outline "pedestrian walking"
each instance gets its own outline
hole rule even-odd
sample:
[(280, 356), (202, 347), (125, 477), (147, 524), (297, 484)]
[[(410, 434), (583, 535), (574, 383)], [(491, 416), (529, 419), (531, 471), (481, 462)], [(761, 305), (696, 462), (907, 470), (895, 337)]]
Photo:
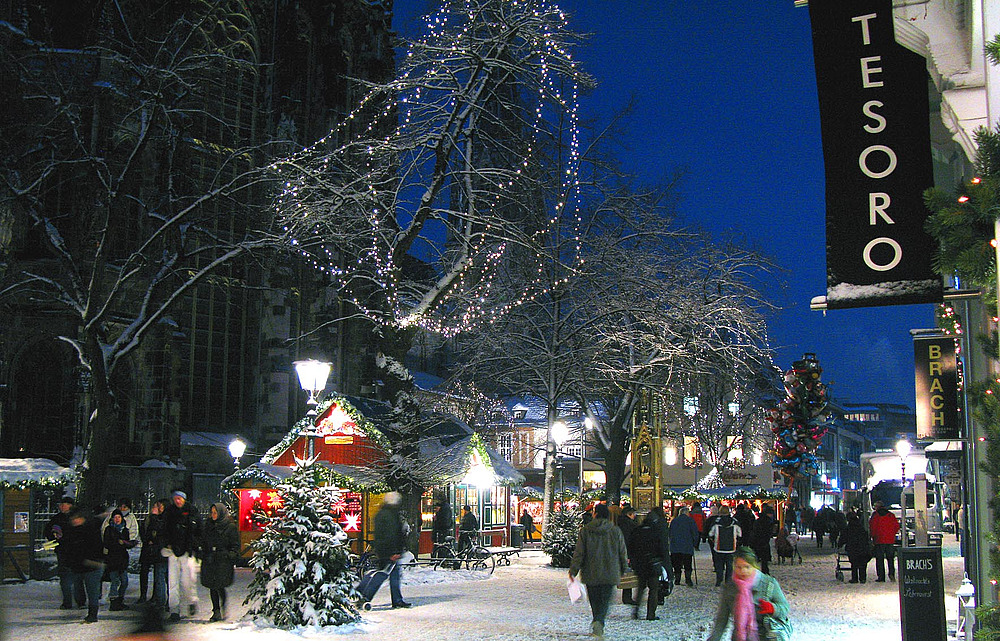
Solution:
[(73, 571), (67, 557), (69, 551), (64, 540), (64, 536), (70, 527), (70, 516), (75, 502), (72, 496), (63, 496), (58, 503), (58, 511), (46, 525), (44, 529), (44, 535), (47, 540), (56, 542), (55, 550), (57, 562), (57, 570), (62, 598), (60, 609), (72, 609), (74, 605), (74, 597), (77, 606), (82, 606), (86, 604), (86, 596), (82, 574)]
[(406, 549), (406, 527), (400, 509), (402, 497), (398, 492), (390, 492), (385, 495), (382, 505), (373, 520), (374, 538), (373, 545), (380, 567), (389, 571), (378, 572), (368, 587), (368, 593), (364, 595), (369, 601), (377, 592), (387, 576), (389, 580), (392, 608), (410, 608), (411, 604), (403, 600), (400, 587), (401, 581), (398, 561)]
[(432, 536), (435, 543), (445, 543), (449, 537), (453, 537), (455, 524), (451, 505), (448, 500), (444, 499), (438, 501), (432, 521)]
[(749, 546), (754, 552), (757, 558), (760, 570), (765, 574), (769, 574), (769, 563), (771, 559), (771, 551), (770, 542), (774, 532), (775, 522), (773, 516), (773, 510), (770, 505), (764, 505), (760, 515), (752, 525), (752, 529), (747, 538)]
[(895, 581), (895, 552), (894, 547), (896, 535), (900, 528), (899, 521), (895, 515), (887, 509), (882, 501), (877, 501), (875, 505), (876, 509), (869, 521), (869, 530), (874, 546), (874, 551), (876, 575), (876, 582), (884, 582), (886, 577), (886, 568), (888, 568), (888, 576), (891, 581)]
[(826, 531), (827, 524), (826, 522), (828, 510), (825, 506), (815, 513), (812, 519), (812, 528), (815, 535), (817, 549), (823, 547), (823, 538)]
[(124, 516), (119, 509), (115, 509), (109, 518), (108, 524), (102, 532), (103, 545), (105, 550), (106, 567), (110, 582), (109, 599), (110, 603), (109, 610), (114, 611), (125, 610), (124, 599), (128, 586), (128, 578), (129, 550), (136, 545), (138, 541), (131, 538), (131, 534), (125, 524)]
[(462, 509), (462, 517), (459, 526), (459, 550), (461, 551), (473, 546), (477, 535), (480, 529), (480, 524), (473, 511), (470, 505), (464, 505)]
[(534, 524), (534, 520), (533, 518), (526, 508), (524, 508), (520, 517), (519, 522), (523, 529), (525, 540), (529, 543), (533, 542)]
[(669, 528), (671, 553), (670, 557), (674, 580), (678, 586), (681, 582), (683, 572), (686, 585), (693, 586), (692, 575), (692, 563), (694, 551), (699, 548), (700, 534), (696, 521), (689, 513), (689, 509), (685, 506), (680, 508), (678, 514), (671, 522)]
[(650, 511), (632, 534), (627, 546), (638, 581), (632, 617), (638, 619), (640, 606), (644, 592), (648, 589), (646, 616), (646, 620), (659, 620), (655, 613), (661, 596), (661, 580), (663, 583), (664, 597), (668, 595), (673, 585), (673, 570), (670, 564), (670, 534), (662, 508), (657, 506)]
[(84, 511), (74, 508), (69, 515), (70, 528), (63, 535), (63, 543), (66, 547), (66, 556), (69, 567), (80, 576), (84, 584), (87, 597), (88, 613), (83, 622), (87, 623), (97, 622), (100, 598), (101, 582), (105, 567), (104, 560), (104, 546), (101, 536), (100, 521), (96, 516), (87, 515)]
[(144, 603), (147, 599), (148, 583), (150, 570), (152, 570), (153, 586), (150, 602), (161, 609), (166, 605), (167, 579), (167, 560), (162, 554), (164, 542), (164, 522), (163, 515), (168, 502), (164, 499), (159, 499), (151, 504), (150, 511), (140, 527), (142, 543), (139, 561), (139, 575), (140, 593), (137, 603)]
[(192, 617), (196, 615), (198, 606), (196, 553), (201, 540), (201, 520), (197, 508), (187, 500), (187, 494), (181, 490), (175, 490), (172, 494), (170, 503), (164, 513), (164, 535), (165, 546), (162, 553), (167, 559), (168, 581), (168, 606), (170, 610), (170, 621), (180, 621), (183, 606), (187, 604), (187, 614)]
[(743, 538), (738, 541), (738, 545), (748, 545), (748, 539), (752, 531), (753, 525), (756, 519), (754, 514), (745, 503), (741, 503), (736, 506), (735, 512), (731, 516), (739, 526), (742, 533)]
[(742, 536), (742, 530), (730, 514), (729, 506), (722, 506), (719, 511), (719, 516), (709, 532), (709, 541), (714, 553), (713, 558), (717, 587), (730, 580), (733, 570), (733, 557), (738, 546), (738, 542)]
[(628, 566), (628, 553), (625, 541), (620, 529), (609, 521), (610, 514), (607, 505), (599, 504), (594, 507), (594, 517), (580, 532), (569, 571), (569, 576), (571, 580), (579, 574), (583, 583), (587, 586), (588, 599), (592, 610), (592, 634), (598, 637), (603, 637), (604, 626), (612, 592)]
[[(621, 531), (627, 547), (632, 534), (638, 525), (635, 520), (635, 510), (630, 505), (626, 504), (622, 508), (616, 524)], [(632, 588), (622, 588), (622, 604), (635, 605), (636, 603), (633, 597)], [(635, 568), (634, 560), (631, 556), (631, 550), (629, 550), (629, 564), (631, 568)]]
[(847, 523), (845, 532), (842, 536), (845, 551), (851, 564), (851, 578), (849, 583), (867, 583), (867, 566), (872, 556), (871, 538), (858, 515), (852, 512), (847, 518)]
[(213, 610), (210, 621), (221, 621), (226, 619), (226, 603), (227, 597), (226, 588), (232, 585), (234, 577), (234, 566), (240, 555), (240, 539), (237, 527), (223, 503), (213, 503), (209, 512), (209, 518), (204, 525), (201, 543), (201, 584), (209, 589)]
[(102, 534), (110, 522), (114, 509), (116, 509), (121, 513), (124, 525), (135, 540), (139, 540), (140, 536), (140, 525), (135, 515), (132, 511), (132, 503), (130, 498), (121, 498), (117, 503), (115, 508), (105, 516), (101, 526)]
[(708, 641), (720, 641), (731, 619), (733, 624), (732, 641), (763, 641), (769, 639), (788, 641), (793, 631), (789, 616), (789, 605), (777, 580), (759, 571), (756, 558), (751, 548), (741, 547), (735, 554), (733, 580), (724, 587), (717, 609)]

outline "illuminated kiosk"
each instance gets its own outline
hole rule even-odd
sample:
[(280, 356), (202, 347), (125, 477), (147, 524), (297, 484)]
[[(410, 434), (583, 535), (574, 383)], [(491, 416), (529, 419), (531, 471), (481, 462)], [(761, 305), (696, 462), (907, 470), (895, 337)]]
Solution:
[[(391, 408), (385, 403), (366, 398), (334, 396), (319, 403), (315, 416), (304, 416), (279, 443), (266, 452), (259, 462), (240, 470), (223, 480), (222, 491), (233, 493), (244, 556), (250, 556), (249, 544), (262, 535), (263, 525), (255, 516), (260, 511), (270, 515), (281, 508), (281, 498), (275, 487), (291, 474), (295, 459), (304, 459), (310, 450), (314, 452), (327, 485), (339, 488), (342, 492), (333, 507), (333, 515), (350, 538), (352, 550), (361, 551), (365, 546), (356, 542), (372, 540), (372, 520), (388, 488), (383, 478), (392, 451), (389, 442), (379, 427), (392, 419)], [(425, 413), (421, 417), (427, 421), (425, 436), (421, 438), (419, 458), (425, 462), (432, 483), (421, 502), (420, 553), (428, 553), (433, 549), (430, 528), (435, 501), (445, 498), (452, 503), (457, 525), (461, 506), (470, 504), (483, 527), (485, 544), (503, 545), (510, 536), (510, 486), (523, 483), (523, 477), (479, 438), (468, 425), (450, 415)]]

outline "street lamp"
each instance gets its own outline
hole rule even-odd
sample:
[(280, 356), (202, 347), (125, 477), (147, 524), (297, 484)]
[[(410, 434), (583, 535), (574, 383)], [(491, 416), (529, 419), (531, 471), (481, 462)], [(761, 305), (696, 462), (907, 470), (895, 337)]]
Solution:
[(312, 359), (293, 362), (301, 388), (310, 394), (307, 403), (309, 409), (306, 414), (310, 419), (307, 429), (299, 434), (306, 437), (308, 441), (308, 458), (313, 458), (315, 447), (315, 439), (318, 435), (315, 428), (314, 419), (317, 415), (316, 408), (318, 404), (316, 397), (325, 387), (333, 365), (328, 362), (324, 362)]
[(245, 442), (238, 438), (236, 438), (228, 444), (228, 449), (234, 460), (234, 467), (236, 472), (238, 472), (240, 468), (239, 461), (245, 452), (247, 446)]
[(895, 449), (901, 460), (901, 492), (900, 496), (901, 516), (901, 547), (908, 547), (908, 538), (906, 518), (906, 511), (905, 490), (906, 486), (905, 467), (906, 459), (912, 449), (912, 445), (905, 438), (899, 440), (896, 444)]
[(316, 415), (315, 407), (318, 403), (316, 397), (325, 387), (333, 365), (328, 362), (323, 362), (313, 359), (298, 361), (293, 363), (302, 389), (310, 394), (306, 403), (310, 406), (309, 415)]

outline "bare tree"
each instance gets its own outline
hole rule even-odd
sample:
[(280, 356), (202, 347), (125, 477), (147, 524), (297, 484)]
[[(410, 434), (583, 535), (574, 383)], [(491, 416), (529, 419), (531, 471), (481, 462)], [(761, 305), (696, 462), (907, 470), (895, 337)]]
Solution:
[(125, 1), (98, 6), (95, 13), (43, 14), (30, 23), (36, 32), (4, 30), (0, 62), (12, 84), (5, 88), (2, 111), (20, 126), (6, 130), (2, 148), (0, 211), (11, 211), (27, 246), (38, 256), (11, 266), (0, 293), (10, 304), (58, 312), (74, 330), (58, 337), (73, 347), (90, 379), (92, 400), (81, 490), (82, 501), (100, 499), (106, 466), (128, 441), (120, 394), (127, 364), (177, 305), (197, 287), (241, 287), (240, 270), (224, 271), (267, 244), (260, 233), (268, 227), (266, 216), (252, 205), (261, 198), (262, 149), (243, 147), (243, 141), (254, 139), (251, 110), (257, 78), (255, 27), (241, 2), (200, 0), (181, 4)]
[[(559, 176), (556, 186), (546, 187), (540, 152), (551, 136), (576, 118), (575, 98), (585, 78), (570, 55), (577, 38), (568, 30), (564, 14), (543, 0), (512, 3), (502, 0), (451, 0), (427, 20), (428, 34), (406, 44), (395, 78), (384, 84), (363, 83), (364, 95), (357, 110), (348, 116), (348, 126), (274, 166), (285, 187), (278, 203), (283, 222), (301, 252), (315, 262), (364, 319), (371, 321), (376, 375), (383, 397), (393, 405), (395, 418), (388, 429), (398, 466), (388, 471), (389, 484), (408, 497), (408, 513), (415, 519), (425, 482), (414, 470), (423, 433), (412, 378), (403, 363), (418, 328), (448, 334), (503, 317), (519, 300), (496, 304), (496, 273), (516, 255), (521, 265), (537, 261), (537, 239), (572, 201), (573, 176)], [(526, 298), (547, 285), (538, 277), (523, 294)], [(358, 122), (366, 123), (357, 134), (346, 133)], [(553, 192), (566, 195), (561, 201), (546, 197)]]

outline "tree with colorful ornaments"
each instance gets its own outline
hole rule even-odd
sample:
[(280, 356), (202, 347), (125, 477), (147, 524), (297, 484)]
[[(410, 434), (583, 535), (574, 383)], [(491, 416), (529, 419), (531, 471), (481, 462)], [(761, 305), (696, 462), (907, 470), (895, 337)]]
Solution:
[(774, 465), (791, 485), (796, 479), (817, 474), (817, 458), (815, 453), (828, 429), (831, 418), (825, 385), (820, 381), (822, 370), (814, 354), (808, 353), (802, 359), (794, 362), (792, 368), (784, 374), (786, 397), (776, 408), (772, 409), (768, 418), (775, 436), (774, 449)]

